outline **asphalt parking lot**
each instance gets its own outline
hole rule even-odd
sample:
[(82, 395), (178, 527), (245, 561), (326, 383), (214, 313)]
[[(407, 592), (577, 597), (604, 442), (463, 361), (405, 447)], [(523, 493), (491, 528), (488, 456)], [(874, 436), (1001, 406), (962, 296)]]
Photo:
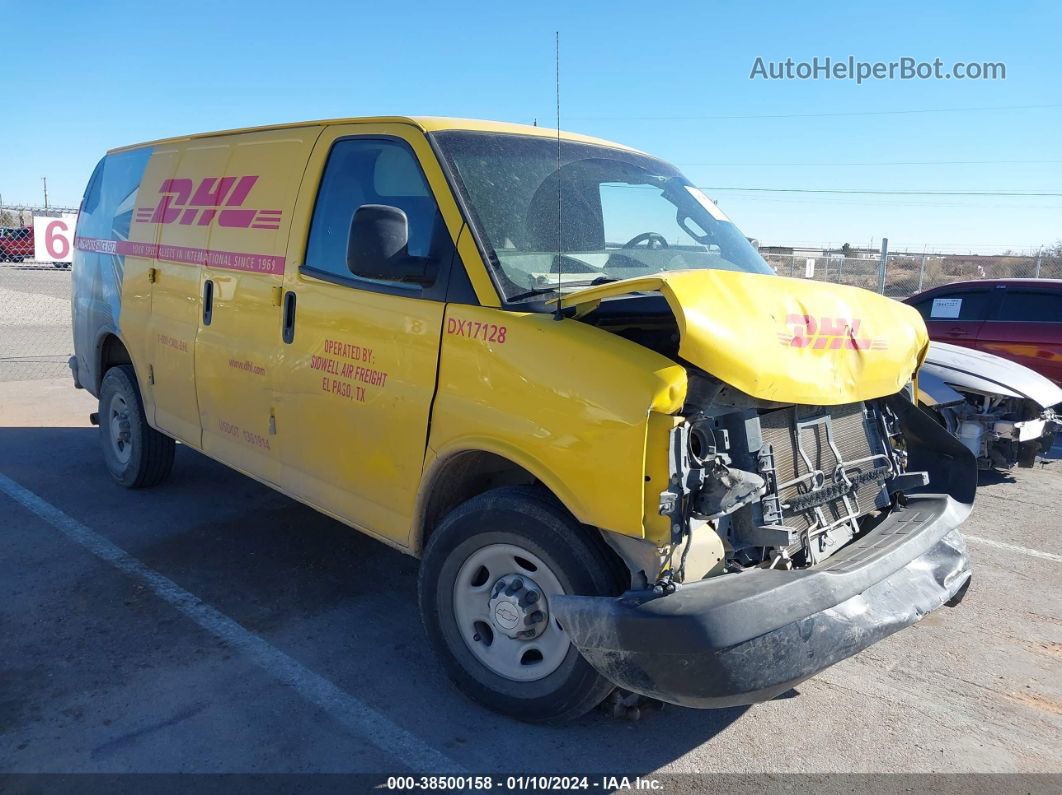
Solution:
[(69, 271), (9, 263), (0, 268), (0, 466), (0, 657), (0, 772), (393, 772), (437, 770), (648, 775), (693, 772), (1062, 772), (1062, 554), (1056, 542), (1062, 528), (1062, 464), (983, 477), (976, 510), (966, 528), (975, 567), (975, 583), (960, 608), (940, 612), (805, 683), (782, 699), (749, 708), (704, 712), (675, 708), (645, 709), (640, 722), (619, 721), (602, 710), (564, 728), (531, 727), (509, 721), (472, 705), (451, 688), (428, 650), (415, 605), (416, 562), (185, 448), (179, 448), (173, 478), (155, 491), (127, 492), (113, 485), (100, 465), (90, 395), (73, 390), (65, 370), (69, 350)]
[(112, 484), (101, 465), (96, 430), (86, 422), (93, 400), (61, 379), (0, 382), (0, 772), (407, 772), (446, 768), (483, 772), (658, 774), (692, 772), (1062, 772), (1062, 463), (984, 478), (973, 517), (966, 526), (975, 572), (969, 595), (957, 609), (943, 609), (770, 703), (726, 710), (646, 709), (638, 722), (614, 719), (602, 710), (568, 727), (521, 725), (478, 708), (451, 688), (426, 646), (415, 603), (416, 562), (185, 448), (179, 448), (172, 480), (155, 490), (128, 492)]

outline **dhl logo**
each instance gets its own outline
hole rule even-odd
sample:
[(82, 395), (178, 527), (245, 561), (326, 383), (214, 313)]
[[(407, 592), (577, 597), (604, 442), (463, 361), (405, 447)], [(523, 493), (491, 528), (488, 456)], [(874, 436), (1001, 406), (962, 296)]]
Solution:
[(832, 317), (816, 317), (809, 315), (789, 314), (786, 319), (786, 324), (791, 331), (777, 334), (782, 346), (823, 350), (884, 350), (889, 347), (885, 339), (860, 336), (861, 319), (836, 318)]
[(223, 176), (203, 178), (197, 185), (189, 178), (174, 178), (163, 181), (158, 192), (162, 195), (155, 207), (136, 208), (134, 217), (136, 222), (148, 223), (208, 226), (216, 219), (219, 227), (277, 230), (280, 224), (282, 210), (249, 209), (243, 208), (244, 202), (258, 180), (259, 176)]

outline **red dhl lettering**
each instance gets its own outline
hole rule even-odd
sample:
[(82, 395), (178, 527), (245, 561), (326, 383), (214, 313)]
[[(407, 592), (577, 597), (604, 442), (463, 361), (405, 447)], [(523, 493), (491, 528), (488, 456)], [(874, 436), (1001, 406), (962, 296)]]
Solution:
[(886, 339), (859, 336), (862, 319), (856, 318), (816, 317), (811, 315), (789, 314), (786, 319), (786, 324), (789, 328), (788, 332), (778, 333), (779, 340), (782, 346), (818, 350), (883, 350), (889, 348)]
[(252, 209), (242, 207), (259, 178), (259, 176), (240, 176), (206, 177), (196, 185), (190, 178), (175, 178), (164, 180), (158, 191), (162, 196), (154, 207), (142, 207), (135, 209), (134, 220), (138, 223), (170, 224), (207, 226), (216, 220), (219, 227), (278, 230), (283, 212), (277, 209)]

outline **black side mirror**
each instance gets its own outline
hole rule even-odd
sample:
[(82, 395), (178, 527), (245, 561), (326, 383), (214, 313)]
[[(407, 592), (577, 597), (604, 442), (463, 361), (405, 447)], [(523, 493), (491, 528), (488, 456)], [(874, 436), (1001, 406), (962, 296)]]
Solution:
[(408, 253), (408, 220), (404, 211), (396, 207), (385, 205), (368, 204), (359, 207), (352, 218), (347, 249), (347, 265), (352, 274), (369, 279), (389, 281), (407, 281), (431, 285), (435, 276), (432, 260), (422, 257), (411, 257)]

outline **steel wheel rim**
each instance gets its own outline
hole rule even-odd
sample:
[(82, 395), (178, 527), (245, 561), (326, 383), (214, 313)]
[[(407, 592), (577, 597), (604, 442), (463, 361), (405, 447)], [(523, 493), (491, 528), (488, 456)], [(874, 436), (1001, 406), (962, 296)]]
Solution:
[(108, 424), (111, 447), (114, 454), (120, 463), (125, 464), (129, 462), (132, 456), (132, 443), (128, 404), (122, 395), (114, 394), (111, 398), (108, 407), (109, 420)]
[[(473, 551), (459, 568), (453, 587), (453, 608), (459, 634), (466, 646), (491, 672), (510, 680), (524, 682), (539, 681), (558, 669), (568, 652), (571, 643), (550, 609), (550, 598), (566, 593), (558, 578), (540, 557), (514, 544), (492, 544)], [(492, 600), (500, 582), (511, 583), (517, 579), (523, 580), (525, 593), (533, 587), (540, 595), (538, 601), (522, 609), (530, 619), (536, 608), (545, 614), (545, 620), (527, 627), (520, 621), (516, 626), (525, 631), (541, 626), (534, 637), (512, 638), (507, 633), (513, 631), (513, 607), (504, 593)], [(492, 614), (491, 603), (496, 605)]]

